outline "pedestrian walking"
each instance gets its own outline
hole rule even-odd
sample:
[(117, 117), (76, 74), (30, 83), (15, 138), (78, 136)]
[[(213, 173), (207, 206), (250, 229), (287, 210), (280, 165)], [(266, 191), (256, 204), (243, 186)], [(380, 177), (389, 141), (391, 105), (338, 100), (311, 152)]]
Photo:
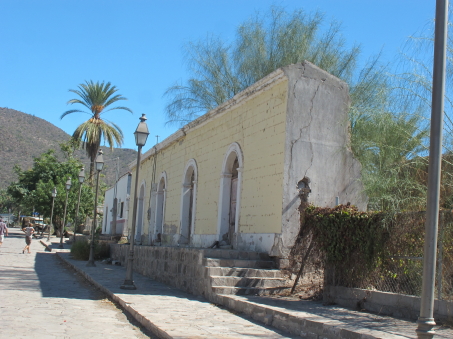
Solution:
[(26, 249), (30, 254), (30, 247), (32, 240), (32, 236), (34, 233), (34, 229), (31, 225), (31, 223), (27, 223), (28, 226), (23, 228), (22, 231), (24, 231), (25, 235), (25, 239), (26, 245), (22, 252), (24, 254)]
[(4, 240), (4, 236), (8, 236), (8, 228), (6, 224), (7, 223), (4, 223), (2, 218), (0, 216), (0, 247), (1, 247)]

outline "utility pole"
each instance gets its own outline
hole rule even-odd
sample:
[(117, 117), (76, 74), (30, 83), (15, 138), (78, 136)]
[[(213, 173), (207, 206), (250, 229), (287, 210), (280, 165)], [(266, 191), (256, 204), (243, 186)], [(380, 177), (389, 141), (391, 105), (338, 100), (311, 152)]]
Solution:
[(418, 325), (416, 332), (419, 339), (432, 339), (435, 333), (433, 329), (435, 323), (433, 315), (436, 261), (438, 228), (440, 185), (442, 150), (442, 142), (444, 111), (445, 79), (446, 67), (446, 49), (448, 26), (448, 0), (436, 0), (436, 7), (434, 54), (433, 71), (432, 104), (430, 136), (428, 179), (427, 206), (424, 243), (423, 279), (420, 311), (420, 315), (417, 321)]

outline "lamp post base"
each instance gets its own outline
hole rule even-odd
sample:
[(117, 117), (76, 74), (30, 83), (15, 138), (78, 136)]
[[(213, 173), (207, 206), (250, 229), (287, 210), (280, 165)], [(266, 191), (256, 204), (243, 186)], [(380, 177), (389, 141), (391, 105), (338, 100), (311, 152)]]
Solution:
[(433, 318), (425, 318), (419, 317), (417, 321), (418, 327), (416, 330), (417, 336), (420, 339), (432, 339), (434, 336), (435, 332), (433, 328), (436, 324)]
[(64, 245), (61, 243), (60, 243), (58, 248), (60, 249), (64, 249)]
[(86, 267), (96, 267), (95, 263), (94, 262), (94, 261), (89, 260), (86, 265)]
[(131, 280), (125, 280), (123, 284), (123, 285), (120, 286), (121, 289), (130, 290), (135, 290), (137, 289), (133, 281)]

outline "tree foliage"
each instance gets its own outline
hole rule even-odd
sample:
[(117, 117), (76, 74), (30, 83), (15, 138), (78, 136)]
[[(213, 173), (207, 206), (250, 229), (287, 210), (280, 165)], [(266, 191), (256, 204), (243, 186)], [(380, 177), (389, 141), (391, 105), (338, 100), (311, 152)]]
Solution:
[(424, 208), (426, 201), (426, 185), (425, 178), (427, 158), (419, 155), (426, 151), (425, 144), (428, 133), (427, 129), (421, 127), (422, 122), (419, 116), (405, 113), (396, 113), (376, 111), (372, 114), (363, 115), (360, 119), (355, 120), (352, 126), (351, 144), (353, 152), (362, 164), (362, 178), (369, 201), (368, 207), (373, 210), (416, 210)]
[(351, 131), (351, 148), (363, 167), (363, 182), (369, 198), (369, 208), (377, 210), (391, 210), (419, 208), (424, 205), (426, 185), (414, 175), (427, 162), (421, 155), (425, 150), (427, 132), (424, 117), (418, 113), (419, 105), (415, 106), (405, 91), (400, 90), (395, 77), (389, 74), (388, 67), (381, 64), (379, 55), (369, 60), (360, 69), (360, 45), (348, 46), (341, 33), (341, 25), (335, 21), (328, 24), (319, 12), (310, 15), (299, 9), (290, 13), (274, 6), (267, 15), (256, 15), (238, 27), (235, 41), (229, 44), (221, 39), (210, 36), (203, 40), (188, 44), (186, 58), (192, 75), (185, 85), (178, 84), (169, 88), (165, 94), (169, 100), (166, 110), (168, 123), (187, 123), (206, 111), (214, 108), (278, 68), (307, 60), (347, 82), (350, 88), (351, 106), (349, 112)]
[[(386, 98), (385, 110), (375, 110), (371, 115), (366, 115), (364, 121), (351, 119), (352, 129), (352, 144), (354, 152), (364, 166), (363, 177), (367, 193), (370, 198), (370, 207), (374, 209), (413, 210), (424, 210), (426, 205), (428, 162), (429, 129), (431, 114), (432, 96), (434, 37), (434, 20), (420, 31), (409, 37), (397, 59), (393, 74), (388, 77), (389, 88)], [(453, 130), (452, 114), (453, 104), (452, 100), (453, 70), (453, 35), (449, 34), (447, 44), (447, 63), (445, 99), (441, 191), (441, 207), (451, 208), (453, 200), (452, 142)], [(453, 33), (449, 24), (449, 33)]]
[(0, 213), (7, 213), (12, 212), (14, 211), (16, 206), (12, 197), (8, 194), (7, 189), (0, 189)]
[(115, 143), (120, 147), (123, 141), (123, 134), (120, 127), (114, 123), (102, 119), (100, 115), (113, 110), (125, 110), (132, 113), (132, 110), (123, 106), (119, 106), (110, 108), (111, 105), (123, 100), (127, 100), (126, 98), (117, 93), (118, 89), (110, 83), (87, 81), (83, 84), (80, 84), (77, 90), (71, 89), (69, 91), (76, 94), (79, 98), (72, 99), (67, 102), (69, 104), (78, 104), (84, 106), (89, 110), (89, 113), (78, 109), (68, 110), (61, 115), (61, 119), (70, 114), (75, 113), (87, 113), (92, 117), (77, 127), (73, 134), (73, 138), (82, 142), (82, 144), (91, 160), (90, 171), (90, 182), (92, 181), (94, 172), (94, 163), (102, 140), (106, 141), (112, 150)]
[[(75, 216), (79, 190), (78, 175), (83, 165), (76, 159), (70, 156), (64, 161), (59, 161), (55, 155), (54, 150), (49, 150), (38, 157), (34, 159), (33, 167), (27, 170), (23, 170), (18, 166), (14, 167), (19, 180), (10, 184), (6, 190), (16, 205), (21, 206), (22, 214), (29, 214), (33, 211), (39, 212), (39, 214), (48, 217), (51, 215), (52, 200), (51, 192), (54, 186), (57, 190), (57, 196), (54, 203), (54, 225), (61, 225), (63, 217), (66, 194), (65, 183), (70, 176), (72, 181), (72, 186), (68, 193), (67, 221), (74, 220)], [(80, 216), (93, 214), (94, 198), (93, 193), (90, 187), (83, 184), (81, 194), (79, 214)]]
[(383, 104), (376, 94), (385, 92), (387, 86), (385, 73), (376, 58), (369, 61), (362, 70), (358, 70), (358, 59), (360, 55), (360, 45), (348, 47), (341, 33), (341, 24), (332, 21), (325, 29), (326, 21), (320, 11), (310, 15), (301, 10), (289, 13), (279, 7), (272, 7), (267, 15), (258, 14), (242, 24), (237, 29), (235, 42), (229, 43), (211, 35), (201, 41), (189, 43), (186, 47), (186, 59), (192, 75), (186, 84), (177, 84), (169, 88), (164, 95), (169, 99), (165, 111), (169, 123), (185, 124), (219, 105), (278, 68), (307, 60), (330, 73), (344, 80), (351, 86), (352, 110), (360, 113)]

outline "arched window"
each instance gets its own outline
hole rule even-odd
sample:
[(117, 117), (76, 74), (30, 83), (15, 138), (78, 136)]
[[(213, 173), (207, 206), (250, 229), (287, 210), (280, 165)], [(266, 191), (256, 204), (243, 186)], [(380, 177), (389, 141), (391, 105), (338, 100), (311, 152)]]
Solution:
[(191, 235), (194, 233), (195, 223), (196, 203), (197, 181), (198, 177), (197, 172), (197, 165), (194, 159), (190, 159), (185, 168), (182, 182), (181, 205), (180, 232), (180, 236), (179, 243), (184, 244), (189, 244)]
[(224, 158), (220, 182), (219, 208), (218, 217), (218, 230), (219, 240), (227, 242), (234, 247), (235, 234), (238, 232), (242, 180), (243, 156), (242, 151), (238, 143), (233, 143), (228, 148)]
[(159, 181), (156, 194), (157, 194), (156, 200), (155, 225), (154, 233), (156, 234), (155, 239), (159, 242), (161, 238), (163, 231), (163, 227), (165, 211), (166, 191), (167, 183), (166, 174), (167, 173), (163, 172)]

